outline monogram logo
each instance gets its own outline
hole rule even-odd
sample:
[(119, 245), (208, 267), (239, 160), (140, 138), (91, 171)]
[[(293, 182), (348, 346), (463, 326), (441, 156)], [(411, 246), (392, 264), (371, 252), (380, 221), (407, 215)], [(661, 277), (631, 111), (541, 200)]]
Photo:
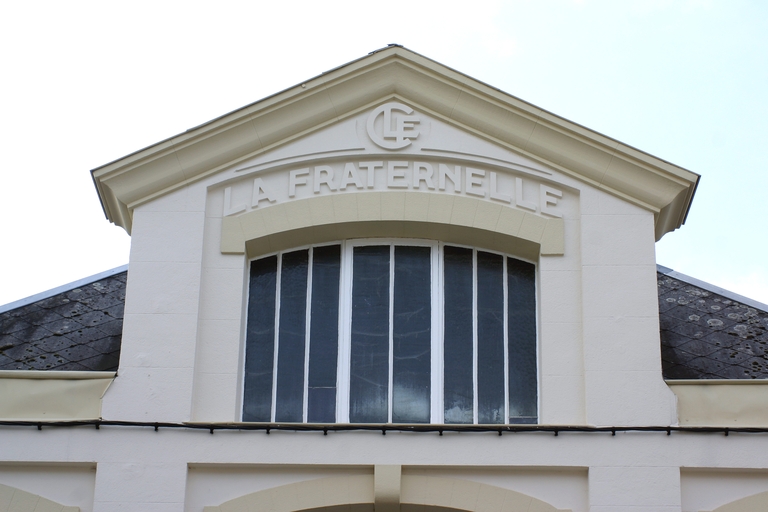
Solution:
[[(421, 122), (417, 116), (411, 115), (414, 110), (404, 104), (392, 102), (380, 106), (371, 113), (367, 121), (367, 132), (372, 141), (384, 149), (401, 149), (411, 144), (411, 139), (415, 139), (420, 135), (415, 126)], [(383, 115), (383, 122), (378, 126), (377, 119)]]

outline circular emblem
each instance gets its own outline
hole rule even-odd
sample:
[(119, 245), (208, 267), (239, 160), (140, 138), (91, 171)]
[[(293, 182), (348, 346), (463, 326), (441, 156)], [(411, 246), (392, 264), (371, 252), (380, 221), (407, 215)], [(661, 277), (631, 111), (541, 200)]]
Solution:
[[(371, 112), (367, 121), (367, 132), (372, 141), (379, 146), (386, 149), (401, 149), (411, 144), (412, 140), (419, 136), (419, 131), (416, 126), (420, 123), (419, 117), (412, 115), (413, 109), (401, 103), (391, 102), (380, 106)], [(377, 123), (378, 117), (383, 117), (383, 123)]]

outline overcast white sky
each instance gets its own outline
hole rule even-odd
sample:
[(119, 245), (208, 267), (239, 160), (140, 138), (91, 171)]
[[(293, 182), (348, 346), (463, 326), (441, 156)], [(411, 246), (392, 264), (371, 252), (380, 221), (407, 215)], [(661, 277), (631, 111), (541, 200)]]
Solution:
[(543, 108), (703, 175), (686, 224), (657, 244), (657, 262), (768, 304), (768, 168), (765, 155), (768, 142), (768, 1), (606, 0), (383, 2), (207, 2), (71, 2), (4, 2), (0, 8), (0, 82), (2, 161), (0, 169), (0, 305), (127, 263), (130, 238), (104, 218), (89, 170), (392, 43), (398, 43)]

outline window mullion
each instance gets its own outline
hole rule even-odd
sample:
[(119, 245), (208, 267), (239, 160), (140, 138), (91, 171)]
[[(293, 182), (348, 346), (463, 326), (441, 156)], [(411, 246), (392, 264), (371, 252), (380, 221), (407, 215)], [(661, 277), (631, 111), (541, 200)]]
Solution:
[(509, 423), (509, 356), (509, 323), (508, 300), (508, 278), (507, 257), (503, 256), (503, 266), (502, 264), (503, 274), (503, 335), (504, 371), (504, 412), (505, 416), (504, 423)]
[(472, 363), (473, 377), (473, 423), (478, 424), (478, 407), (479, 403), (478, 396), (478, 316), (477, 308), (478, 304), (477, 294), (478, 292), (477, 277), (477, 250), (473, 248), (472, 255), (472, 272), (473, 280), (472, 301), (473, 299), (472, 310), (473, 315), (472, 318), (473, 324), (472, 328), (473, 336), (473, 359)]
[(313, 248), (310, 247), (308, 257), (307, 287), (306, 304), (305, 339), (304, 379), (303, 406), (303, 422), (307, 423), (308, 419), (309, 369), (311, 321), (311, 307), (312, 287), (313, 265)]
[(339, 329), (339, 344), (337, 378), (337, 423), (349, 423), (350, 368), (351, 323), (352, 271), (353, 249), (352, 244), (345, 242), (342, 244), (341, 265), (340, 300)]
[(393, 340), (394, 330), (394, 290), (395, 248), (394, 244), (390, 244), (389, 279), (389, 330), (388, 334), (389, 340), (389, 353), (388, 357), (389, 363), (388, 386), (388, 423), (392, 423), (393, 389), (393, 374), (394, 346)]
[(276, 277), (276, 288), (275, 303), (276, 301), (275, 314), (273, 366), (272, 400), (270, 420), (275, 423), (277, 388), (278, 364), (279, 340), (279, 328), (280, 306), (281, 277), (282, 273), (282, 253), (278, 255)]
[(444, 273), (442, 266), (442, 244), (434, 243), (432, 247), (431, 290), (431, 305), (432, 309), (431, 322), (432, 335), (431, 352), (432, 356), (431, 365), (431, 412), (430, 423), (444, 423), (443, 384), (444, 361), (443, 340), (443, 311), (444, 307), (443, 290)]

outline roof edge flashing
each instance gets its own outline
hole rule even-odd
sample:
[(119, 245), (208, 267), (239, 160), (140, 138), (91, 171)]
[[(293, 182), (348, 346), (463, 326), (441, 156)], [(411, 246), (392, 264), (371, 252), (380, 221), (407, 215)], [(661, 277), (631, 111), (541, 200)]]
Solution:
[(766, 312), (768, 312), (768, 304), (763, 303), (717, 286), (676, 271), (663, 265), (657, 264), (657, 272), (694, 286), (701, 288), (705, 290), (722, 296), (726, 298)]
[[(531, 151), (520, 145), (525, 135), (510, 126), (505, 117), (487, 119), (480, 131), (488, 134), (505, 133), (503, 144), (515, 145), (546, 164), (558, 165), (551, 155), (566, 155), (568, 173), (589, 183), (597, 179), (608, 192), (620, 195), (640, 205), (647, 205), (655, 211), (664, 209), (666, 213), (657, 225), (656, 239), (679, 227), (687, 215), (698, 175), (536, 106), (504, 91), (399, 45), (390, 45), (195, 127), (91, 171), (108, 220), (130, 231), (131, 205), (159, 193), (183, 186), (223, 169), (234, 161), (290, 141), (285, 132), (308, 133), (315, 122), (318, 127), (342, 114), (332, 102), (328, 105), (329, 91), (347, 87), (365, 73), (383, 66), (403, 64), (414, 72), (401, 76), (396, 73), (385, 79), (378, 75), (382, 87), (402, 83), (406, 89), (421, 87), (419, 79), (428, 76), (444, 92), (468, 94), (488, 107), (494, 107), (543, 126), (546, 133), (553, 131), (574, 144), (570, 149), (541, 135)], [(299, 125), (272, 113), (299, 102), (315, 110), (319, 120), (309, 117), (305, 124)], [(606, 177), (589, 161), (583, 161), (581, 153), (588, 150), (617, 162), (610, 182), (602, 183), (600, 176)], [(261, 128), (275, 137), (262, 140), (257, 132), (252, 141), (235, 129), (246, 123), (267, 123)], [(470, 103), (455, 120), (447, 104), (439, 105), (457, 125), (464, 125), (481, 115)], [(354, 109), (359, 102), (370, 99), (364, 94), (370, 87), (363, 83), (354, 97), (345, 97), (345, 108)], [(230, 149), (217, 151), (206, 147), (217, 136), (217, 146)]]
[(117, 377), (117, 372), (111, 371), (67, 371), (45, 370), (0, 370), (0, 379), (25, 379), (48, 380), (80, 380), (103, 379), (112, 379)]
[(0, 305), (0, 314), (9, 311), (23, 307), (28, 305), (80, 287), (86, 285), (105, 279), (128, 270), (128, 263), (121, 266), (92, 275), (60, 286), (18, 300), (4, 305)]

